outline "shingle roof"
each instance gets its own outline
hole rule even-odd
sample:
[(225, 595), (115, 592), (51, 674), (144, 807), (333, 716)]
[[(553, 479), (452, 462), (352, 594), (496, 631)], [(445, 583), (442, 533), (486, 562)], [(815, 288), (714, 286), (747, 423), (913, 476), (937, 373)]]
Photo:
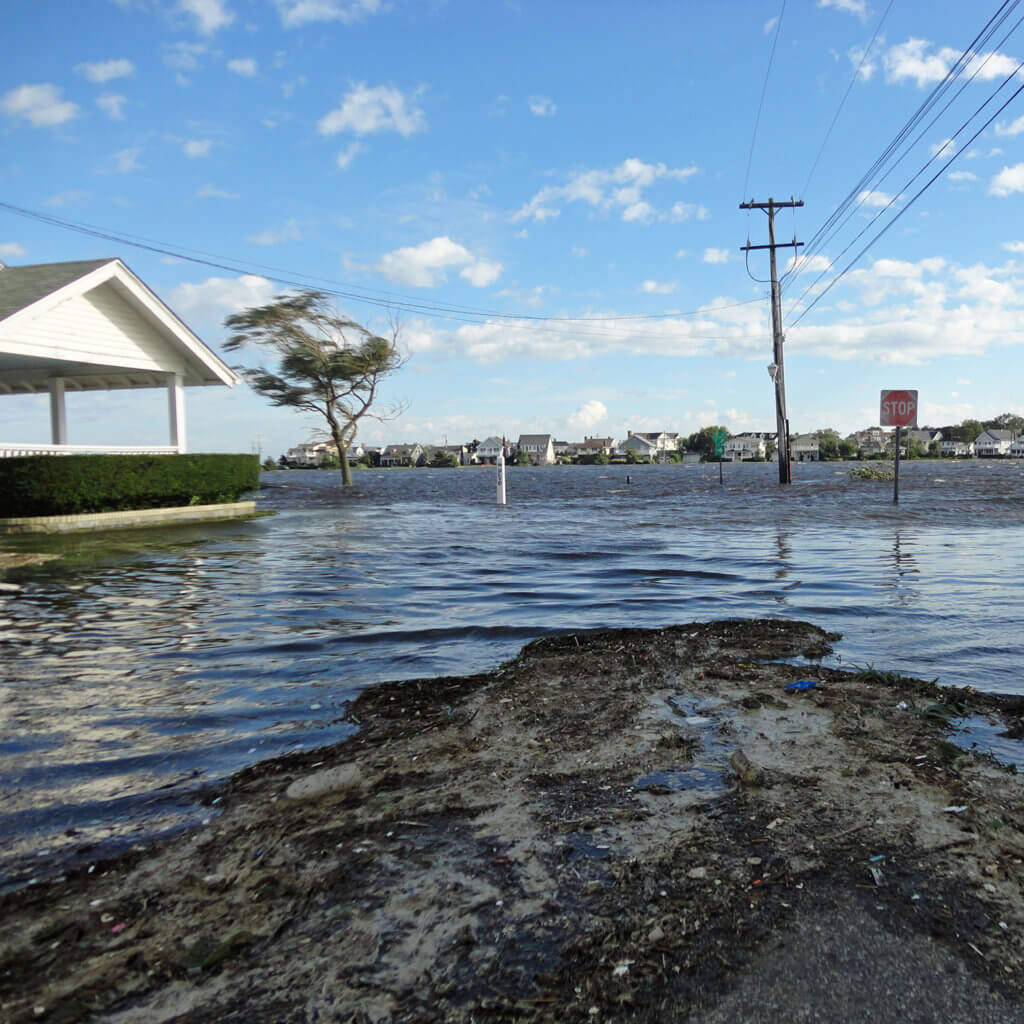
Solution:
[(112, 259), (94, 260), (5, 267), (0, 270), (0, 321), (79, 278), (112, 261)]

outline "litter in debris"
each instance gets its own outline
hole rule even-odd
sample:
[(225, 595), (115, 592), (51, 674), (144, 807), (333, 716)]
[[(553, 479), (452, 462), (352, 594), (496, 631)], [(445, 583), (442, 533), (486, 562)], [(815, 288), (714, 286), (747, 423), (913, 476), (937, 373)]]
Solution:
[(815, 688), (817, 685), (817, 681), (813, 680), (803, 680), (791, 683), (785, 686), (785, 692), (793, 692), (807, 690)]

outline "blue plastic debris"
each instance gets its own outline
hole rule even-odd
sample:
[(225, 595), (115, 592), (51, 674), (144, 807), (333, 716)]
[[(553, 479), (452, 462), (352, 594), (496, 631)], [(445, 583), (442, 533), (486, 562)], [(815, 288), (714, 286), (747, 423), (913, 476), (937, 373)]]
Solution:
[(813, 680), (802, 680), (786, 685), (785, 689), (787, 692), (791, 692), (807, 690), (817, 687), (817, 681)]

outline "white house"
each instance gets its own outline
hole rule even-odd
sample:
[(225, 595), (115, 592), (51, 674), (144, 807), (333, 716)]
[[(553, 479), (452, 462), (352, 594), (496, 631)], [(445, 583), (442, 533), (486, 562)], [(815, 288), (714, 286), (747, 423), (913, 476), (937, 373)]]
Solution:
[(517, 446), (519, 452), (526, 452), (532, 465), (549, 465), (554, 463), (555, 459), (552, 434), (542, 435), (520, 435)]
[(974, 455), (974, 447), (973, 442), (946, 440), (939, 441), (939, 448), (941, 456), (946, 457), (964, 457)]
[(1024, 435), (1016, 439), (1011, 443), (1009, 451), (1009, 456), (1016, 458), (1024, 458)]
[(819, 442), (817, 433), (792, 435), (790, 439), (790, 456), (792, 461), (799, 462), (818, 461), (820, 457)]
[(503, 438), (492, 436), (480, 443), (477, 448), (476, 455), (478, 462), (494, 464), (499, 456), (502, 452), (503, 442)]
[[(237, 377), (119, 258), (10, 267), (0, 263), (0, 394), (50, 394), (50, 443), (36, 443), (27, 438), (0, 444), (0, 455), (89, 452), (151, 453), (179, 453), (187, 451), (184, 388), (199, 386), (235, 386)], [(166, 394), (169, 442), (166, 446), (139, 446), (130, 435), (120, 445), (80, 446), (68, 444), (65, 392), (109, 391), (118, 389), (163, 389)]]
[[(286, 461), (302, 467), (317, 467), (322, 465), (326, 459), (332, 456), (337, 456), (338, 450), (333, 441), (322, 441), (301, 444), (289, 449), (286, 454)], [(362, 452), (356, 454), (350, 447), (349, 452), (349, 458), (358, 458)]]
[(995, 457), (1006, 456), (1010, 454), (1010, 447), (1015, 438), (1014, 433), (1009, 430), (990, 429), (978, 436), (974, 441), (975, 454), (979, 457)]
[(766, 458), (766, 442), (762, 437), (750, 434), (744, 434), (729, 438), (725, 445), (725, 456), (734, 462)]
[(627, 431), (627, 438), (634, 437), (640, 437), (651, 443), (657, 453), (671, 453), (677, 451), (678, 432), (641, 432)]
[(622, 454), (632, 453), (640, 459), (648, 461), (656, 461), (660, 452), (655, 441), (642, 434), (630, 432), (627, 438), (618, 445), (618, 451)]

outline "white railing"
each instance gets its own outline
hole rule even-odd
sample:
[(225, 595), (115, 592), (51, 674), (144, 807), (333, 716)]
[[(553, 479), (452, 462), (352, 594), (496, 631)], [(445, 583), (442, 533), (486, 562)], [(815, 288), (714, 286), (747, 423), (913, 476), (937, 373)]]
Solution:
[(159, 454), (178, 454), (177, 446), (137, 446), (115, 445), (66, 445), (44, 444), (20, 444), (0, 442), (0, 458), (7, 457), (41, 455), (104, 454), (152, 455)]

